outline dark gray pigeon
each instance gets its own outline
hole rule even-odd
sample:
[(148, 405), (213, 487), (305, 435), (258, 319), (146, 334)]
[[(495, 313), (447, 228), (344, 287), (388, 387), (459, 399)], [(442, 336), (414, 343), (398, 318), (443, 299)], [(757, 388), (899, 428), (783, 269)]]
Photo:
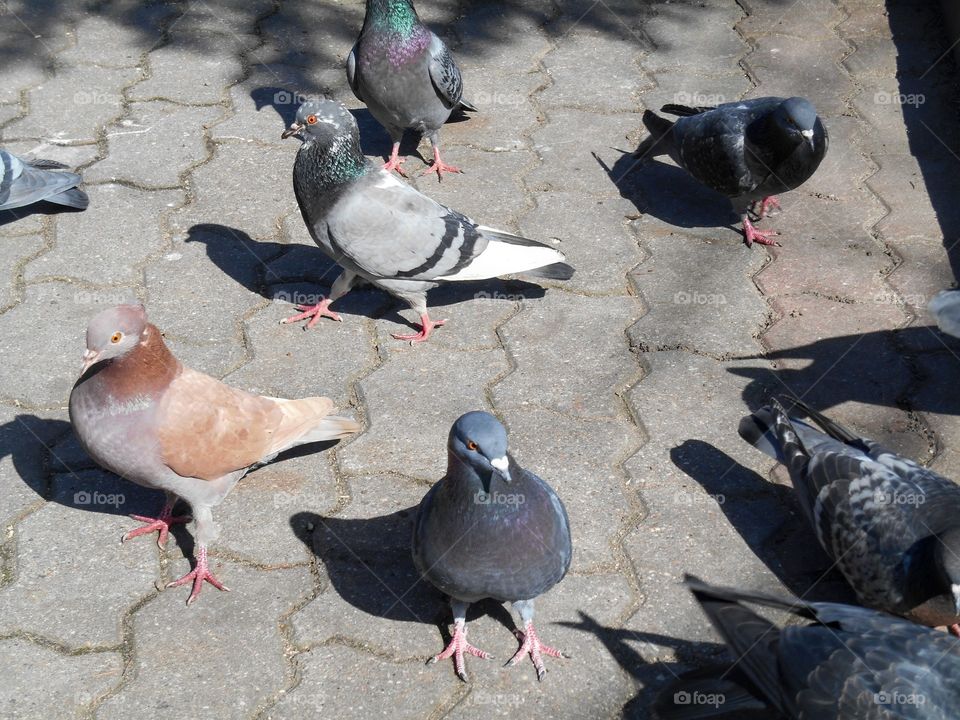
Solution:
[(934, 316), (941, 331), (950, 335), (960, 338), (960, 290), (949, 290), (938, 293), (929, 303), (929, 310)]
[(562, 502), (552, 488), (537, 476), (519, 466), (507, 452), (507, 434), (501, 422), (486, 412), (474, 411), (461, 416), (454, 424), (448, 438), (448, 466), (446, 475), (429, 490), (419, 506), (413, 537), (413, 559), (421, 575), (450, 598), (455, 628), (449, 645), (430, 661), (435, 662), (453, 656), (457, 675), (465, 681), (464, 652), (484, 658), (491, 656), (466, 642), (466, 611), (469, 604), (487, 598), (511, 603), (521, 617), (524, 631), (516, 631), (522, 645), (507, 665), (513, 665), (529, 653), (540, 680), (546, 672), (541, 655), (563, 657), (562, 653), (541, 643), (533, 626), (534, 599), (548, 591), (564, 577), (571, 563), (572, 549), (569, 522)]
[(50, 202), (78, 209), (86, 208), (89, 202), (87, 194), (76, 187), (82, 180), (80, 175), (69, 172), (59, 172), (67, 166), (54, 161), (38, 159), (23, 159), (0, 148), (0, 211), (27, 206), (44, 200)]
[[(653, 707), (660, 720), (692, 720), (696, 718), (788, 718), (796, 720), (943, 720), (956, 718), (960, 697), (960, 648), (955, 637), (869, 609), (834, 603), (808, 603), (800, 600), (786, 601), (764, 595), (711, 586), (688, 576), (685, 582), (734, 657), (735, 665), (693, 672), (680, 678), (660, 694)], [(786, 612), (807, 623), (790, 624), (781, 629), (743, 605), (746, 601)]]
[(330, 297), (313, 306), (301, 306), (302, 313), (284, 320), (289, 323), (311, 318), (308, 329), (323, 317), (341, 320), (328, 306), (346, 293), (361, 278), (407, 302), (420, 316), (421, 332), (393, 337), (418, 343), (427, 339), (433, 328), (446, 322), (430, 320), (426, 305), (426, 291), (442, 283), (486, 279), (513, 274), (562, 280), (569, 279), (575, 270), (564, 262), (564, 255), (547, 245), (475, 223), (469, 218), (430, 199), (385, 170), (375, 167), (360, 151), (358, 124), (343, 105), (331, 100), (310, 101), (299, 108), (296, 119), (282, 137), (301, 133), (304, 141), (297, 154), (293, 172), (294, 189), (302, 215), (317, 245), (344, 270), (332, 286)]
[(770, 206), (779, 207), (779, 201), (773, 196), (796, 188), (812, 176), (824, 157), (828, 144), (827, 131), (810, 102), (803, 98), (765, 97), (707, 107), (690, 107), (673, 104), (666, 105), (660, 110), (680, 117), (676, 122), (665, 119), (648, 110), (641, 117), (650, 134), (638, 147), (633, 156), (644, 159), (667, 155), (703, 184), (731, 198), (734, 209), (741, 217), (745, 242), (749, 246), (754, 242), (769, 245), (777, 244), (770, 236), (778, 234), (773, 231), (760, 231), (753, 226), (748, 215), (749, 206), (759, 203), (757, 214), (762, 219)]
[(438, 137), (440, 128), (456, 108), (475, 111), (475, 107), (462, 99), (461, 73), (448, 49), (441, 39), (421, 22), (411, 0), (366, 0), (366, 14), (359, 38), (348, 56), (346, 68), (349, 83), (356, 97), (366, 103), (371, 113), (387, 130), (393, 140), (391, 157), (384, 167), (388, 171), (394, 169), (403, 174), (398, 156), (400, 141), (405, 130), (410, 129), (427, 136), (432, 146), (434, 162), (425, 172), (435, 172), (441, 180), (443, 172), (461, 172), (458, 168), (444, 164), (441, 160)]
[(960, 485), (853, 433), (795, 400), (823, 431), (788, 416), (776, 401), (740, 421), (740, 436), (787, 467), (802, 508), (826, 552), (832, 557), (863, 604), (931, 626), (948, 626), (958, 635), (960, 618)]

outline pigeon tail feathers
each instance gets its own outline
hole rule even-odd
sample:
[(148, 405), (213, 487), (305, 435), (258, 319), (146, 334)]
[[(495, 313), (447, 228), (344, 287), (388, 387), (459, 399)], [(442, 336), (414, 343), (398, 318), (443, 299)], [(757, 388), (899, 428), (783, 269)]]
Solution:
[(342, 439), (354, 434), (360, 430), (359, 424), (348, 418), (329, 415), (333, 410), (333, 402), (328, 397), (313, 397), (295, 400), (274, 398), (282, 413), (282, 418), (273, 438), (267, 456), (273, 456), (284, 451), (304, 444)]

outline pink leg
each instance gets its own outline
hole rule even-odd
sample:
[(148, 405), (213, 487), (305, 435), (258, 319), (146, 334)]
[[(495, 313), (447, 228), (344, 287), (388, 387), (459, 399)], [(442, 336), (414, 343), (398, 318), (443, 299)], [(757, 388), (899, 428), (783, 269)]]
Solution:
[(226, 587), (215, 578), (209, 571), (207, 561), (207, 551), (205, 545), (199, 545), (195, 569), (190, 572), (179, 579), (168, 584), (167, 588), (177, 587), (193, 580), (193, 589), (187, 601), (188, 607), (198, 596), (202, 588), (204, 581), (208, 582), (221, 591), (225, 591), (229, 592), (229, 588)]
[(139, 528), (129, 531), (122, 537), (121, 543), (136, 537), (154, 532), (159, 531), (157, 543), (162, 550), (167, 542), (170, 525), (189, 522), (190, 516), (172, 516), (172, 510), (177, 501), (176, 498), (168, 498), (158, 518), (136, 515), (131, 515), (132, 518), (147, 524)]
[(743, 225), (744, 241), (749, 248), (755, 242), (759, 244), (771, 246), (778, 246), (781, 244), (776, 241), (771, 239), (771, 237), (780, 234), (775, 231), (760, 231), (753, 226), (748, 217), (744, 216), (742, 221)]
[(453, 173), (462, 173), (462, 171), (456, 167), (443, 163), (440, 156), (440, 152), (438, 147), (434, 145), (433, 149), (434, 159), (433, 164), (424, 170), (422, 174), (426, 174), (432, 172), (436, 172), (440, 181), (442, 181), (442, 175), (444, 172)]
[(310, 329), (319, 322), (321, 317), (327, 317), (337, 321), (343, 321), (340, 315), (328, 309), (329, 305), (334, 301), (330, 298), (326, 298), (321, 302), (313, 306), (301, 305), (296, 306), (302, 313), (281, 320), (281, 324), (287, 324), (297, 322), (307, 318), (311, 318), (304, 329)]
[(487, 659), (491, 658), (490, 654), (471, 645), (465, 639), (466, 630), (464, 621), (456, 619), (454, 632), (450, 642), (442, 652), (429, 660), (430, 664), (446, 659), (453, 655), (455, 664), (455, 671), (462, 681), (467, 681), (464, 662), (464, 653)]
[(960, 638), (960, 624), (955, 624), (948, 626), (948, 631), (953, 635)]
[(537, 672), (538, 680), (542, 680), (546, 672), (542, 657), (544, 655), (559, 658), (566, 657), (562, 652), (541, 643), (531, 621), (526, 624), (526, 632), (516, 631), (517, 638), (522, 642), (521, 646), (516, 653), (506, 665), (514, 666), (520, 659), (529, 654)]
[(421, 332), (413, 334), (394, 334), (391, 336), (395, 339), (405, 341), (409, 340), (412, 343), (426, 341), (430, 335), (433, 328), (441, 326), (445, 324), (447, 320), (432, 321), (426, 312), (420, 316), (421, 326)]
[(762, 199), (760, 203), (760, 208), (758, 214), (758, 218), (761, 219), (765, 217), (769, 207), (772, 207), (777, 209), (781, 209), (780, 203), (776, 196), (769, 196)]
[(395, 142), (393, 145), (390, 159), (384, 164), (383, 169), (389, 171), (396, 170), (402, 177), (408, 177), (401, 167), (406, 158), (402, 159), (398, 157), (400, 142)]

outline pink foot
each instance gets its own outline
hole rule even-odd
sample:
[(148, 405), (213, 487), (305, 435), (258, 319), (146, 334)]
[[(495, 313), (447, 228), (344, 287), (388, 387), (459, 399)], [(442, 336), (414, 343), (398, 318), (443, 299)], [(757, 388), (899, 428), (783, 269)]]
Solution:
[(408, 177), (407, 173), (405, 173), (401, 167), (406, 158), (401, 159), (398, 157), (399, 149), (399, 143), (394, 143), (389, 160), (384, 164), (383, 169), (388, 171), (396, 170), (402, 177)]
[(459, 678), (463, 681), (467, 681), (464, 662), (464, 653), (470, 654), (483, 659), (490, 659), (492, 655), (469, 644), (465, 638), (465, 623), (456, 620), (453, 635), (450, 642), (441, 653), (431, 658), (427, 663), (432, 664), (450, 657), (454, 657), (455, 670)]
[(427, 174), (431, 172), (436, 172), (440, 181), (442, 181), (442, 175), (444, 172), (451, 173), (463, 173), (460, 169), (454, 166), (448, 165), (442, 162), (438, 148), (434, 147), (434, 162), (420, 174)]
[(310, 329), (319, 322), (321, 317), (327, 317), (342, 323), (342, 319), (340, 315), (328, 309), (329, 305), (333, 302), (328, 298), (313, 306), (301, 305), (296, 306), (302, 313), (281, 320), (281, 324), (288, 324), (311, 318), (304, 329)]
[(743, 217), (743, 230), (745, 243), (749, 247), (755, 242), (762, 245), (773, 246), (778, 246), (781, 244), (770, 238), (779, 234), (775, 231), (761, 231), (755, 228), (747, 217)]
[(229, 592), (229, 588), (226, 587), (215, 578), (209, 571), (207, 561), (207, 552), (206, 547), (201, 545), (199, 549), (195, 568), (190, 572), (179, 579), (168, 584), (167, 588), (177, 587), (193, 580), (193, 589), (187, 601), (188, 607), (198, 596), (202, 588), (204, 581), (208, 582), (221, 591), (225, 591)]
[(445, 324), (447, 320), (432, 321), (426, 313), (420, 316), (421, 326), (421, 332), (414, 334), (393, 334), (392, 337), (397, 340), (406, 341), (413, 343), (426, 341), (432, 332), (433, 328), (441, 326)]
[(772, 207), (779, 210), (781, 207), (780, 203), (776, 196), (769, 196), (762, 199), (758, 214), (758, 219), (762, 219), (767, 215), (768, 208)]
[(139, 528), (129, 531), (121, 539), (121, 543), (133, 538), (159, 531), (157, 543), (160, 548), (164, 548), (168, 538), (169, 526), (173, 524), (182, 524), (190, 521), (190, 516), (172, 516), (172, 510), (177, 500), (166, 502), (158, 518), (136, 515), (131, 515), (132, 518), (146, 524)]
[(537, 672), (538, 680), (542, 680), (546, 672), (542, 657), (544, 655), (559, 658), (566, 657), (562, 652), (541, 643), (537, 635), (532, 622), (526, 624), (526, 632), (515, 631), (516, 636), (522, 643), (520, 648), (507, 664), (507, 666), (513, 666), (523, 657), (529, 654)]
[(947, 627), (950, 634), (954, 635), (956, 637), (960, 638), (960, 624), (954, 624)]

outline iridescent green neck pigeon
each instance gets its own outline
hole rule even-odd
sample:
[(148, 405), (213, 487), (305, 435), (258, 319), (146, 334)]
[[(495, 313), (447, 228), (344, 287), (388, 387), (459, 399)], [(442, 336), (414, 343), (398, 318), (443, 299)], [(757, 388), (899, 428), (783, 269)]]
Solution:
[(304, 141), (296, 156), (293, 175), (294, 189), (304, 221), (318, 247), (344, 270), (334, 283), (329, 297), (312, 306), (300, 306), (301, 313), (283, 321), (295, 322), (309, 318), (308, 329), (325, 316), (340, 321), (339, 315), (329, 310), (329, 305), (348, 292), (359, 277), (407, 302), (420, 316), (421, 330), (416, 334), (394, 335), (397, 339), (418, 342), (427, 340), (433, 328), (446, 322), (430, 320), (426, 304), (426, 291), (442, 283), (485, 279), (512, 274), (563, 280), (570, 278), (575, 270), (564, 262), (563, 254), (547, 245), (482, 225), (430, 199), (385, 170), (376, 167), (361, 153), (358, 126), (343, 104), (330, 100), (310, 101), (299, 108), (296, 119), (282, 137), (300, 134)]
[(429, 490), (418, 508), (413, 537), (413, 559), (421, 575), (449, 597), (455, 622), (451, 642), (432, 662), (453, 656), (457, 675), (465, 681), (464, 652), (486, 659), (490, 655), (466, 642), (466, 611), (469, 604), (487, 598), (511, 603), (520, 615), (525, 630), (516, 632), (521, 646), (508, 664), (512, 666), (529, 653), (540, 680), (546, 674), (542, 656), (563, 657), (562, 653), (541, 643), (533, 626), (534, 599), (548, 591), (564, 577), (571, 563), (572, 549), (569, 521), (563, 504), (552, 488), (534, 474), (519, 466), (507, 452), (507, 434), (501, 422), (486, 412), (474, 411), (461, 416), (454, 424), (448, 438), (448, 466), (446, 475)]
[(757, 215), (762, 219), (770, 206), (779, 207), (779, 202), (774, 195), (795, 189), (813, 175), (825, 155), (828, 144), (827, 131), (811, 103), (803, 98), (764, 97), (707, 107), (689, 107), (675, 104), (665, 105), (662, 111), (681, 117), (672, 123), (647, 109), (641, 119), (650, 133), (633, 154), (642, 160), (665, 154), (703, 184), (729, 197), (735, 210), (741, 217), (745, 242), (749, 246), (754, 242), (767, 245), (777, 244), (772, 238), (776, 231), (760, 231), (753, 226), (747, 212), (751, 205), (758, 204)]
[(367, 0), (365, 18), (359, 38), (348, 56), (346, 68), (349, 83), (356, 97), (366, 103), (371, 113), (387, 130), (393, 140), (391, 156), (383, 168), (403, 173), (398, 155), (401, 137), (407, 128), (427, 136), (433, 148), (434, 162), (426, 172), (435, 172), (442, 179), (442, 172), (461, 172), (458, 168), (446, 164), (441, 161), (438, 136), (440, 129), (455, 108), (476, 111), (475, 107), (462, 99), (462, 83), (460, 71), (444, 42), (421, 22), (411, 0)]
[(88, 205), (89, 199), (85, 192), (76, 187), (82, 180), (79, 174), (68, 172), (59, 172), (67, 166), (54, 161), (37, 159), (23, 159), (0, 148), (0, 211), (27, 206), (40, 201), (46, 201), (78, 209), (85, 209)]

